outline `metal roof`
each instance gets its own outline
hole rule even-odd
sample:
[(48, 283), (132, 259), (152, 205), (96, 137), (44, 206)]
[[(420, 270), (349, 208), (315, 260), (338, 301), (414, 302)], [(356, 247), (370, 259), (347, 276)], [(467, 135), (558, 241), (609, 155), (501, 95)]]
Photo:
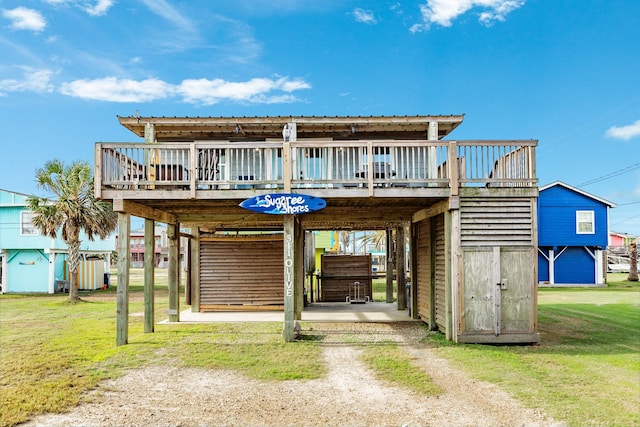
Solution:
[(156, 140), (163, 141), (206, 140), (247, 140), (282, 139), (282, 132), (285, 124), (295, 122), (298, 139), (307, 138), (358, 139), (426, 139), (429, 123), (438, 122), (438, 139), (445, 137), (462, 122), (464, 115), (432, 116), (286, 116), (260, 117), (145, 117), (137, 115), (126, 117), (117, 116), (120, 123), (135, 134), (143, 138), (146, 123), (154, 124)]

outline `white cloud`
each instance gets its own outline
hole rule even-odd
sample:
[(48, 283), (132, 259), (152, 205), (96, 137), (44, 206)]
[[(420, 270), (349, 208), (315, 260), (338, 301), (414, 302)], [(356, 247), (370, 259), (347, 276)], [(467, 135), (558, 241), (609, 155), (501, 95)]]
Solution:
[(282, 77), (273, 79), (265, 78), (256, 78), (243, 82), (231, 82), (220, 79), (188, 79), (183, 81), (177, 86), (158, 79), (148, 79), (140, 81), (110, 77), (91, 80), (85, 79), (64, 83), (59, 87), (62, 94), (83, 99), (112, 102), (149, 102), (181, 95), (183, 102), (204, 105), (211, 105), (226, 100), (239, 102), (258, 103), (288, 103), (298, 101), (292, 92), (310, 88), (308, 83), (300, 79), (290, 79)]
[(11, 21), (10, 28), (17, 30), (28, 30), (36, 32), (40, 32), (43, 31), (47, 24), (45, 19), (38, 11), (23, 7), (17, 7), (17, 8), (9, 10), (4, 9), (2, 12), (3, 16)]
[(296, 98), (288, 94), (272, 94), (273, 91), (281, 91), (289, 93), (297, 90), (310, 88), (309, 84), (301, 80), (290, 80), (286, 78), (269, 79), (265, 78), (255, 78), (245, 82), (229, 82), (222, 79), (191, 79), (185, 80), (178, 86), (178, 91), (183, 97), (185, 102), (206, 105), (211, 105), (224, 100), (259, 103), (294, 102)]
[(176, 26), (185, 30), (193, 31), (194, 27), (191, 22), (187, 19), (177, 10), (170, 4), (164, 0), (142, 0), (143, 3), (154, 13), (171, 22)]
[(377, 21), (373, 12), (361, 9), (362, 8), (355, 8), (352, 12), (357, 22), (359, 22), (367, 24), (375, 24), (378, 22)]
[(91, 100), (114, 102), (149, 102), (165, 98), (173, 94), (174, 90), (173, 86), (158, 79), (148, 79), (139, 81), (127, 79), (120, 79), (113, 77), (108, 77), (104, 78), (91, 80), (78, 80), (62, 84), (60, 88), (60, 92), (65, 95)]
[(606, 136), (611, 138), (624, 140), (626, 141), (638, 136), (640, 136), (640, 120), (638, 120), (632, 124), (624, 126), (614, 126), (606, 131)]
[(0, 80), (0, 94), (8, 92), (38, 92), (36, 93), (52, 92), (54, 88), (53, 84), (51, 82), (51, 76), (55, 73), (51, 70), (47, 69), (35, 69), (28, 67), (23, 67), (24, 73), (23, 79), (6, 79)]
[(435, 24), (446, 27), (450, 27), (453, 20), (462, 15), (475, 8), (481, 9), (479, 16), (479, 21), (486, 25), (490, 25), (495, 21), (504, 21), (507, 14), (524, 5), (525, 0), (427, 0), (426, 4), (420, 6), (423, 22), (412, 26), (410, 31), (415, 32), (426, 30), (433, 24)]
[(90, 15), (93, 16), (101, 16), (106, 14), (109, 8), (113, 5), (114, 1), (112, 0), (98, 0), (95, 5), (91, 6), (83, 6), (82, 9)]

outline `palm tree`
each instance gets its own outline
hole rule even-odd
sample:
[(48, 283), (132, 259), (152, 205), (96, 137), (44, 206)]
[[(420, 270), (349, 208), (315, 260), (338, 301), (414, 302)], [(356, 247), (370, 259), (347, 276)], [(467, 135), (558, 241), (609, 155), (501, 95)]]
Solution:
[(80, 232), (84, 230), (89, 240), (93, 241), (95, 235), (103, 239), (116, 229), (117, 223), (117, 214), (113, 212), (111, 203), (100, 201), (95, 198), (93, 179), (89, 164), (82, 161), (75, 161), (67, 168), (62, 161), (55, 159), (45, 163), (44, 167), (36, 170), (36, 180), (38, 187), (54, 194), (55, 198), (31, 196), (27, 198), (27, 208), (34, 213), (32, 223), (43, 234), (49, 237), (56, 238), (59, 231), (68, 248), (69, 276), (69, 302), (79, 301), (77, 272), (81, 258), (80, 251)]

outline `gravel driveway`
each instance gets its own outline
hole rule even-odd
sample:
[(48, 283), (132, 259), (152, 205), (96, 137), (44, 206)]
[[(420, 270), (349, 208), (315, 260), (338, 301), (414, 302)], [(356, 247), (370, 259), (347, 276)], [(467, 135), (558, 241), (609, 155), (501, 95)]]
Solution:
[(237, 426), (535, 426), (564, 426), (540, 411), (525, 408), (517, 401), (494, 385), (470, 379), (428, 348), (412, 340), (405, 332), (397, 333), (397, 326), (387, 330), (385, 325), (360, 324), (356, 328), (380, 333), (384, 340), (395, 339), (401, 342), (419, 364), (445, 392), (437, 397), (427, 397), (378, 381), (359, 359), (360, 347), (327, 340), (321, 345), (329, 374), (317, 380), (264, 381), (247, 378), (235, 372), (223, 370), (189, 369), (166, 366), (154, 366), (131, 371), (122, 377), (104, 382), (87, 396), (84, 402), (65, 414), (45, 414), (24, 425), (29, 426), (203, 426), (214, 425)]

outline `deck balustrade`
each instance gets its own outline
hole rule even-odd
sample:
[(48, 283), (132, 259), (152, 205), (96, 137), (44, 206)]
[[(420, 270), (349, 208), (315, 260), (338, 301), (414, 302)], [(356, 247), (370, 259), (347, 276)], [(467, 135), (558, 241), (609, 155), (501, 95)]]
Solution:
[(535, 160), (536, 141), (474, 141), (384, 140), (360, 141), (237, 142), (166, 142), (150, 144), (140, 143), (96, 143), (96, 188), (98, 193), (104, 190), (136, 191), (171, 190), (187, 190), (192, 198), (201, 190), (272, 190), (289, 191), (297, 189), (360, 188), (435, 188), (472, 187), (530, 187), (536, 185)]

